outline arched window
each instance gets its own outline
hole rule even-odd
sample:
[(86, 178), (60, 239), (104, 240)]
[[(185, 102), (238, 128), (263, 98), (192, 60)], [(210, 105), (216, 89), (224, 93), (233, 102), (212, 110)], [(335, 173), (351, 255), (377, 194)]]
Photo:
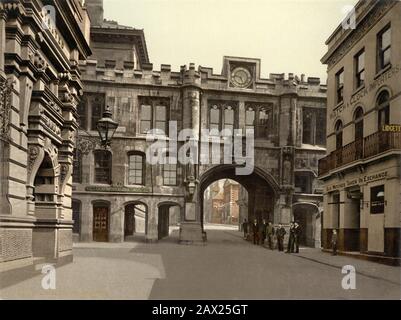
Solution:
[(132, 152), (127, 156), (129, 157), (128, 178), (128, 184), (131, 185), (144, 185), (145, 175), (145, 160), (144, 162), (145, 157), (144, 154), (137, 152)]
[(364, 135), (364, 113), (362, 108), (360, 107), (355, 111), (354, 115), (355, 131), (355, 141), (360, 141), (363, 139)]
[(112, 161), (112, 156), (110, 152), (109, 151), (105, 151), (101, 150), (103, 151), (94, 151), (95, 165), (94, 183), (107, 184), (111, 184)]
[(340, 120), (336, 123), (335, 127), (336, 143), (336, 148), (337, 150), (342, 148), (343, 146), (343, 125), (341, 121)]
[(382, 131), (384, 126), (390, 124), (390, 105), (389, 103), (390, 99), (390, 95), (388, 91), (384, 90), (379, 95), (377, 99), (378, 119), (378, 127), (379, 131)]

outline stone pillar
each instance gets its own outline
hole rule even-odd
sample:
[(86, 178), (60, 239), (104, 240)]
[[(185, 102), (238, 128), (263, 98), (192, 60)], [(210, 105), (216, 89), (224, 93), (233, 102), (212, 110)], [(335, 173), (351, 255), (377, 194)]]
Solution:
[[(185, 243), (203, 242), (203, 230), (202, 225), (199, 199), (198, 193), (200, 192), (198, 182), (199, 157), (194, 161), (197, 162), (186, 165), (185, 175), (186, 195), (186, 199), (184, 208), (185, 212), (185, 221), (182, 221), (180, 233), (180, 242)], [(192, 142), (197, 146), (198, 154), (200, 151), (199, 137), (200, 125), (201, 99), (200, 74), (195, 69), (195, 65), (191, 63), (189, 70), (183, 69), (183, 85), (182, 89), (183, 101), (183, 129), (192, 129)]]
[(80, 241), (83, 242), (92, 242), (93, 240), (93, 207), (89, 199), (83, 199), (81, 205), (81, 230)]
[(110, 211), (110, 223), (109, 238), (109, 242), (118, 243), (124, 242), (124, 207), (120, 206), (116, 201), (111, 202)]
[(146, 241), (149, 242), (157, 242), (158, 240), (158, 208), (157, 203), (151, 202), (148, 206), (148, 211), (147, 228)]

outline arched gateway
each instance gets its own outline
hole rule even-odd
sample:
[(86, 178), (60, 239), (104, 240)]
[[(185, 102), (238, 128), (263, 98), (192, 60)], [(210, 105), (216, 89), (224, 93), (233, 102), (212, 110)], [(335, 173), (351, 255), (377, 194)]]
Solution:
[(203, 228), (204, 217), (203, 198), (204, 192), (213, 182), (224, 179), (230, 179), (236, 181), (244, 187), (248, 193), (248, 221), (256, 219), (260, 220), (265, 219), (277, 220), (274, 215), (276, 203), (279, 198), (279, 186), (272, 176), (259, 168), (255, 168), (254, 172), (250, 175), (243, 176), (239, 175), (236, 175), (236, 165), (220, 165), (211, 168), (204, 173), (199, 181), (198, 200), (200, 205), (199, 208), (199, 220), (201, 223)]
[[(224, 179), (229, 179), (237, 182), (243, 186), (248, 193), (248, 213), (247, 217), (248, 221), (252, 221), (256, 219), (261, 222), (264, 219), (277, 223), (283, 222), (288, 223), (291, 218), (291, 215), (283, 216), (281, 212), (280, 198), (282, 200), (280, 187), (273, 176), (259, 167), (255, 167), (253, 171), (250, 175), (238, 175), (236, 171), (240, 166), (232, 164), (233, 165), (219, 165), (209, 168), (200, 168), (202, 173), (198, 182), (194, 196), (194, 202), (188, 201), (186, 203), (185, 221), (181, 223), (180, 242), (189, 242), (204, 241), (205, 237), (204, 224), (204, 214), (203, 199), (205, 190), (214, 182)], [(194, 216), (190, 217), (187, 212), (195, 211)]]

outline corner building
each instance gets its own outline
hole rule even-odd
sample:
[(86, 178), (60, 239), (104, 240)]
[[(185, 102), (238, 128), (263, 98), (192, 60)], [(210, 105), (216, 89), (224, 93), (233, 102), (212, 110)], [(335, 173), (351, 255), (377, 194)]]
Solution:
[(339, 232), (339, 251), (345, 253), (360, 253), (360, 257), (374, 259), (391, 264), (400, 264), (400, 248), (401, 194), (400, 190), (401, 110), (401, 1), (360, 1), (355, 5), (356, 21), (356, 29), (345, 29), (340, 25), (327, 41), (328, 51), (321, 61), (328, 65), (328, 95), (327, 142), (328, 156), (319, 162), (319, 175), (324, 184), (323, 245), (325, 249), (331, 249), (331, 238), (333, 229)]
[[(210, 68), (190, 64), (172, 72), (170, 65), (163, 65), (157, 71), (149, 61), (144, 32), (103, 19), (102, 1), (87, 1), (92, 23), (91, 40), (93, 54), (82, 67), (85, 90), (83, 102), (78, 109), (80, 120), (80, 139), (74, 174), (74, 197), (73, 201), (76, 238), (85, 241), (106, 241), (121, 242), (136, 232), (135, 221), (145, 222), (146, 241), (156, 241), (168, 235), (169, 216), (173, 207), (180, 217), (180, 241), (191, 243), (204, 241), (203, 222), (203, 195), (207, 187), (217, 180), (232, 179), (245, 187), (249, 195), (247, 202), (249, 220), (266, 218), (287, 225), (294, 217), (304, 223), (307, 236), (304, 241), (313, 246), (320, 246), (320, 206), (322, 202), (322, 187), (317, 179), (319, 159), (325, 155), (325, 124), (326, 114), (326, 86), (321, 84), (319, 79), (280, 74), (270, 74), (268, 78), (261, 77), (261, 60), (236, 57), (224, 57), (222, 72), (217, 74)], [(255, 152), (255, 171), (249, 176), (236, 176), (237, 164), (224, 164), (221, 158), (221, 165), (150, 165), (146, 159), (146, 151), (151, 144), (145, 140), (147, 130), (157, 128), (168, 132), (170, 120), (178, 122), (178, 131), (189, 128), (198, 136), (201, 129), (239, 129), (254, 128), (256, 133)], [(110, 107), (119, 126), (109, 149), (103, 149), (90, 138), (96, 136), (96, 124), (106, 106)], [(178, 141), (178, 148), (184, 143)]]
[(81, 1), (75, 0), (24, 1), (20, 0), (1, 0), (0, 5), (0, 272), (31, 265), (35, 261), (72, 261), (72, 236), (73, 232), (72, 207), (72, 179), (74, 147), (77, 128), (76, 109), (83, 91), (79, 61), (83, 61), (91, 53), (89, 45), (89, 17)]

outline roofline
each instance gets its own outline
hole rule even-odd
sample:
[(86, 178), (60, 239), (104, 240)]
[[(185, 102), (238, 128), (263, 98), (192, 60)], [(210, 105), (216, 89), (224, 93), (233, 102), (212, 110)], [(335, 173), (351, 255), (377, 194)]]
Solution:
[(140, 55), (142, 56), (143, 60), (141, 64), (145, 63), (149, 63), (149, 56), (148, 52), (147, 47), (144, 30), (142, 29), (116, 28), (111, 28), (99, 26), (92, 26), (91, 29), (91, 35), (94, 34), (114, 34), (130, 36), (139, 36), (141, 40), (141, 48), (144, 50), (141, 50)]

